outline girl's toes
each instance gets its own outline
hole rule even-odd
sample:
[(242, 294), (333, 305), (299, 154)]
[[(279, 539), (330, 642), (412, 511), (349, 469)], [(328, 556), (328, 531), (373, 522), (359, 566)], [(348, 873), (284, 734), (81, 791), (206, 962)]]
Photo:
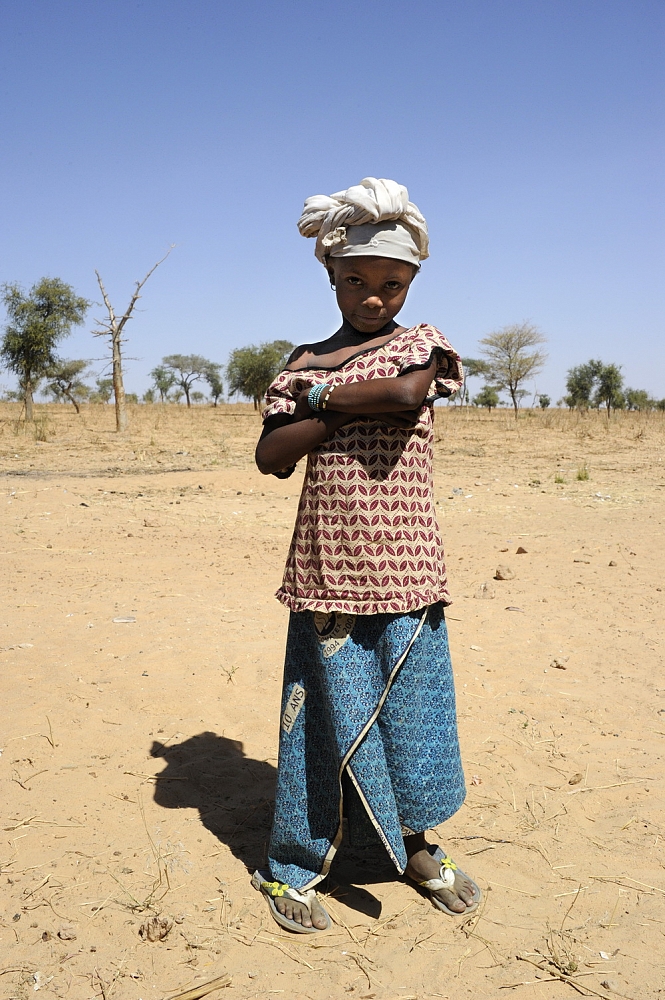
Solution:
[(466, 904), (459, 896), (448, 890), (443, 890), (434, 894), (451, 910), (457, 913), (461, 913), (465, 911), (467, 907)]
[(467, 905), (471, 905), (474, 901), (475, 892), (472, 886), (468, 882), (464, 882), (457, 890), (459, 898)]
[(311, 924), (307, 926), (312, 925), (318, 929), (325, 929), (328, 925), (328, 921), (320, 904), (315, 900), (312, 906), (311, 920)]

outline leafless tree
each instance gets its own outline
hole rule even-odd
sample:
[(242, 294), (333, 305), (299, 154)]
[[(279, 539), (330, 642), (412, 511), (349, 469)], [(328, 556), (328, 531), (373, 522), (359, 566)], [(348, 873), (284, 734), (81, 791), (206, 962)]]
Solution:
[(141, 296), (141, 290), (147, 281), (157, 268), (169, 255), (174, 247), (173, 244), (167, 252), (148, 272), (142, 280), (136, 282), (133, 295), (123, 315), (118, 318), (110, 301), (99, 272), (95, 270), (97, 279), (108, 315), (108, 321), (95, 320), (100, 329), (93, 332), (95, 336), (108, 336), (112, 357), (112, 375), (116, 416), (116, 431), (121, 432), (128, 430), (128, 419), (123, 378), (122, 359), (123, 330), (127, 322), (132, 318), (132, 314), (138, 300)]

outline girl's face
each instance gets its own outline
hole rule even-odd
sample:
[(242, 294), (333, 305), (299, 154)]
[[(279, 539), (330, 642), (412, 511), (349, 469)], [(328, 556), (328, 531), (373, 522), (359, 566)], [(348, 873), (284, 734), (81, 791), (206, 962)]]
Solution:
[(414, 266), (405, 262), (382, 257), (360, 256), (356, 257), (329, 258), (328, 271), (336, 287), (337, 302), (345, 319), (359, 332), (370, 334), (377, 332), (396, 316), (404, 304), (410, 284), (416, 272)]

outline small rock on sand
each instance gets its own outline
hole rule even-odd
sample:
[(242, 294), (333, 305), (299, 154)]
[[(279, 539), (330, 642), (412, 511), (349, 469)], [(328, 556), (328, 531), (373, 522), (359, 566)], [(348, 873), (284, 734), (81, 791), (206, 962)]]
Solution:
[(514, 579), (515, 574), (507, 565), (501, 564), (497, 567), (495, 574), (494, 579), (502, 581), (508, 581)]
[(520, 546), (516, 549), (516, 554), (527, 554), (527, 550), (524, 547)]
[(496, 595), (494, 585), (489, 581), (485, 581), (479, 587), (474, 596), (478, 599), (493, 599)]

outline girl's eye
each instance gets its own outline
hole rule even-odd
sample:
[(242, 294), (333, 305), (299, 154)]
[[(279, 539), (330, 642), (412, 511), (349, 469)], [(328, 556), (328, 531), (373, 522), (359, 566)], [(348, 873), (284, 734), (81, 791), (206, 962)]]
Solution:
[(391, 281), (386, 283), (386, 288), (390, 290), (390, 291), (394, 291), (398, 290), (402, 287), (400, 282), (396, 281)]
[(361, 279), (351, 276), (347, 278), (348, 283), (352, 284), (353, 285), (358, 285), (362, 284)]

